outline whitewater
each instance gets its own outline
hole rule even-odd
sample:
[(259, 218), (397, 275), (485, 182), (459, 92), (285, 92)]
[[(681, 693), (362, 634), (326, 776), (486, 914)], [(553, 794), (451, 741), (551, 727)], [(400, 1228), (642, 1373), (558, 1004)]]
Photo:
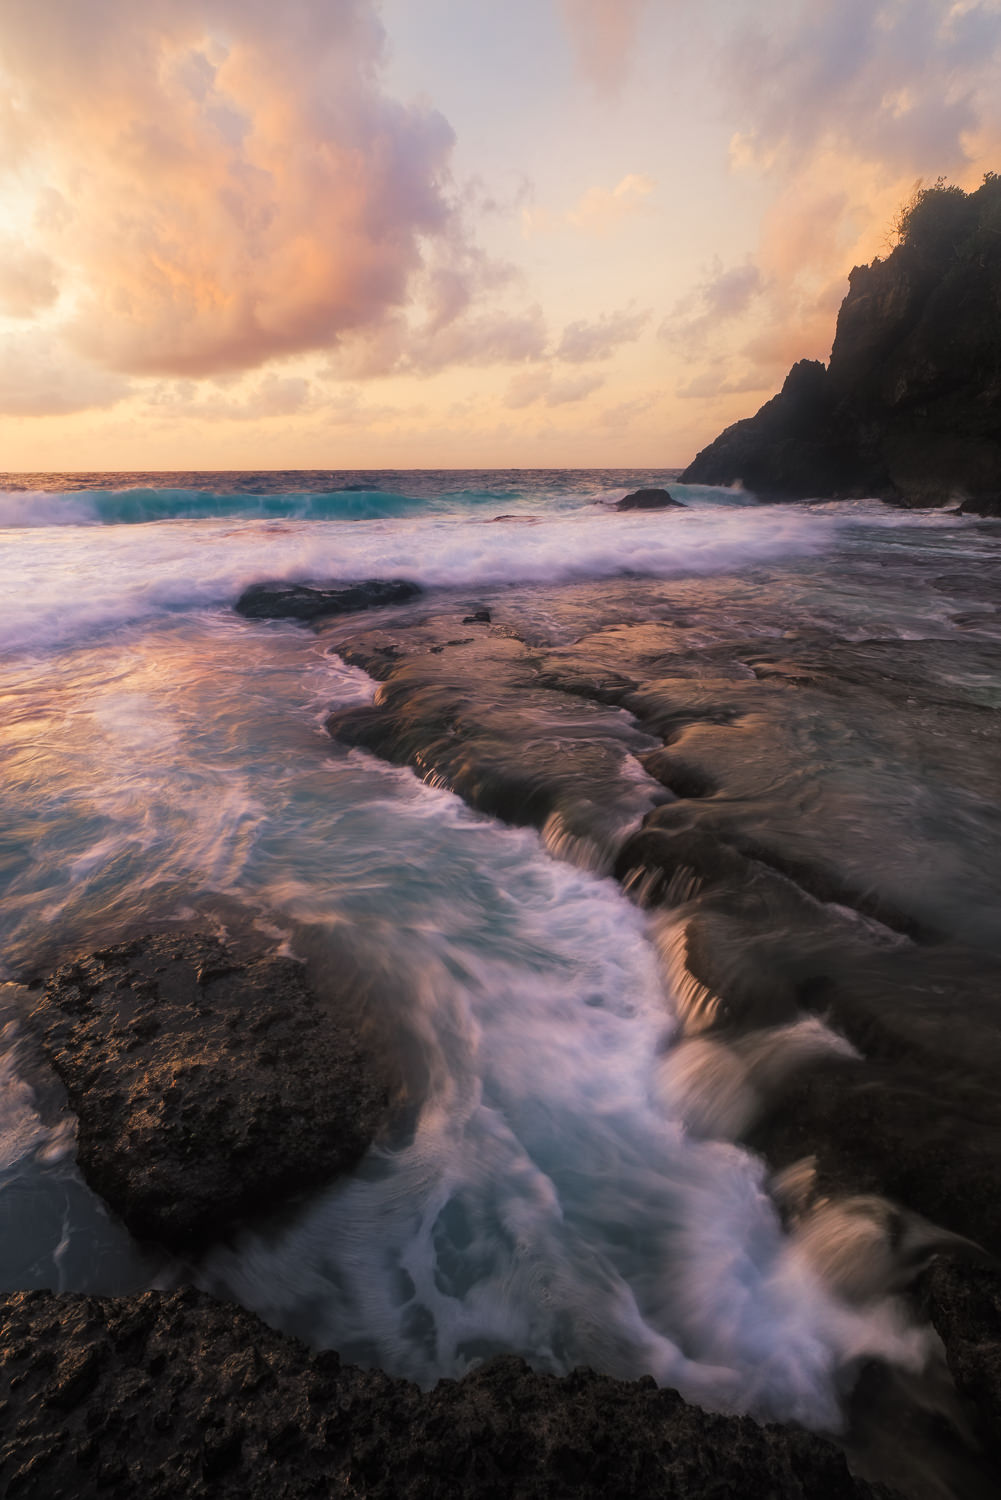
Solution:
[[(555, 639), (573, 640), (572, 624), (552, 620), (546, 589), (601, 580), (734, 578), (751, 593), (760, 586), (858, 640), (877, 632), (902, 640), (951, 629), (947, 595), (917, 603), (843, 573), (825, 594), (816, 580), (833, 558), (936, 552), (947, 570), (986, 545), (962, 517), (895, 513), (878, 503), (760, 507), (743, 492), (678, 486), (669, 472), (544, 475), (196, 476), (188, 483), (24, 476), (1, 491), (3, 761), (0, 773), (0, 1048), (6, 1086), (0, 1111), (0, 1265), (5, 1287), (116, 1292), (188, 1280), (257, 1311), (273, 1325), (425, 1385), (468, 1371), (494, 1352), (519, 1352), (537, 1368), (561, 1373), (581, 1363), (624, 1378), (648, 1374), (706, 1406), (837, 1431), (854, 1373), (873, 1355), (912, 1371), (926, 1360), (930, 1337), (885, 1286), (863, 1300), (843, 1297), (781, 1214), (763, 1161), (733, 1142), (725, 1117), (693, 1111), (684, 1043), (687, 999), (666, 928), (565, 842), (495, 822), (410, 771), (332, 742), (322, 724), (332, 709), (372, 701), (377, 684), (295, 624), (239, 620), (231, 607), (246, 586), (262, 579), (332, 583), (401, 577), (469, 609), (511, 597)], [(359, 1169), (265, 1231), (242, 1228), (191, 1266), (134, 1243), (76, 1173), (72, 1125), (34, 1080), (23, 997), (49, 960), (142, 927), (144, 920), (225, 928), (243, 919), (286, 952), (322, 963), (325, 938), (349, 928), (384, 978), (389, 1031), (423, 1080), (417, 1117), (371, 1149)], [(665, 482), (688, 510), (620, 515), (612, 506), (627, 488)], [(663, 793), (626, 749), (629, 816), (635, 824)], [(833, 1031), (819, 1045), (848, 1047)]]

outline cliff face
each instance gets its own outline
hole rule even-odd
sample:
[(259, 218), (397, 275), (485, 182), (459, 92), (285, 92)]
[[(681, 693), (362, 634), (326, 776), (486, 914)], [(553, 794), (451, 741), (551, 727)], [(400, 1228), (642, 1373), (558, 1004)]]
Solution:
[(975, 193), (940, 187), (924, 191), (902, 218), (902, 241), (887, 259), (853, 270), (840, 312), (829, 366), (803, 360), (793, 367), (781, 391), (754, 416), (727, 428), (683, 473), (683, 483), (743, 483), (766, 498), (878, 496), (909, 505), (936, 505), (959, 499), (970, 509), (997, 514), (1001, 491), (1001, 178), (991, 175)]

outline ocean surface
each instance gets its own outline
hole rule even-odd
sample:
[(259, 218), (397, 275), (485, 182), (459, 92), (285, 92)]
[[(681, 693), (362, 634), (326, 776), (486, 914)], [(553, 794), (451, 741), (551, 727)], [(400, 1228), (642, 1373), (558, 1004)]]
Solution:
[[(792, 623), (850, 644), (925, 642), (930, 674), (973, 707), (1001, 707), (996, 609), (969, 606), (968, 577), (997, 563), (997, 530), (956, 514), (899, 512), (874, 501), (765, 506), (741, 491), (680, 486), (670, 471), (0, 475), (0, 884), (0, 1276), (4, 1287), (116, 1292), (190, 1279), (344, 1355), (429, 1384), (506, 1350), (556, 1372), (584, 1363), (622, 1377), (649, 1374), (707, 1405), (836, 1430), (852, 1374), (873, 1354), (907, 1371), (921, 1366), (931, 1337), (890, 1293), (861, 1302), (839, 1295), (781, 1219), (763, 1162), (716, 1130), (693, 1126), (690, 1068), (671, 1066), (687, 998), (666, 918), (636, 905), (577, 840), (501, 825), (412, 770), (335, 743), (322, 726), (332, 709), (371, 701), (377, 685), (307, 628), (241, 619), (231, 607), (245, 586), (263, 578), (327, 582), (404, 577), (461, 607), (487, 605), (563, 648), (628, 598), (632, 580), (659, 580), (684, 601), (688, 644), (748, 621), (780, 643)], [(375, 1145), (358, 1171), (265, 1232), (241, 1231), (192, 1268), (137, 1245), (84, 1185), (74, 1165), (73, 1122), (45, 1099), (31, 1068), (26, 989), (53, 961), (154, 921), (226, 926), (235, 911), (289, 952), (322, 956), (324, 938), (349, 926), (399, 981), (392, 1026), (421, 1057), (428, 1085), (409, 1138)], [(932, 757), (915, 755), (888, 706), (885, 720), (838, 735), (815, 723), (805, 745), (843, 801), (840, 837), (859, 849), (860, 872), (974, 946), (991, 944), (998, 892), (996, 803), (984, 768), (945, 786)], [(607, 838), (614, 845), (664, 796), (626, 740)], [(668, 483), (687, 511), (618, 514), (611, 505), (630, 488)], [(815, 1029), (806, 1044), (852, 1051), (842, 1037)]]

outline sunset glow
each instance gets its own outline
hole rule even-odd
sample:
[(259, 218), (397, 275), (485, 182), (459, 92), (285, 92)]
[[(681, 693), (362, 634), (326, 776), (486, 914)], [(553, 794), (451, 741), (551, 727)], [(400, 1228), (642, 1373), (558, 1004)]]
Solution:
[(1001, 161), (1001, 7), (996, 0), (755, 0), (711, 0), (696, 9), (662, 0), (467, 0), (293, 0), (279, 8), (254, 0), (10, 1), (0, 22), (2, 222), (0, 233), (0, 417), (5, 469), (270, 467), (682, 465), (720, 429), (773, 394), (794, 358), (827, 358), (849, 268), (888, 250), (901, 204), (940, 174), (969, 189)]

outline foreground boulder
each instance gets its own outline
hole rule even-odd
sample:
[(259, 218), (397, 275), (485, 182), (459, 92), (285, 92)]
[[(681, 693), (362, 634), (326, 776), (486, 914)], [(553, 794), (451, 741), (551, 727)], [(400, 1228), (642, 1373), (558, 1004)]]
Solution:
[(318, 618), (359, 612), (365, 610), (408, 601), (422, 593), (420, 586), (406, 580), (381, 580), (375, 579), (336, 588), (324, 588), (281, 582), (264, 582), (248, 586), (235, 605), (236, 611), (248, 619), (290, 619), (306, 621)]
[(687, 508), (665, 489), (657, 487), (639, 489), (627, 495), (617, 502), (613, 508), (618, 511), (646, 511), (670, 508)]
[(996, 351), (1001, 344), (1001, 178), (989, 173), (981, 188), (970, 194), (943, 185), (920, 192), (900, 220), (901, 242), (887, 258), (852, 270), (828, 367), (809, 360), (795, 364), (781, 392), (751, 417), (732, 425), (698, 455), (681, 478), (686, 483), (728, 484), (738, 480), (765, 498), (877, 496), (908, 505), (940, 505), (959, 498), (965, 511), (996, 516), (1001, 485), (1001, 378)]
[(886, 1492), (853, 1478), (835, 1445), (813, 1434), (704, 1413), (652, 1381), (622, 1382), (583, 1369), (563, 1378), (534, 1374), (519, 1358), (497, 1358), (459, 1382), (444, 1381), (429, 1393), (381, 1373), (341, 1365), (336, 1353), (312, 1353), (240, 1310), (189, 1291), (112, 1300), (31, 1293), (0, 1297), (0, 1376), (6, 1389), (5, 1444), (0, 1450), (0, 1492), (24, 1500), (80, 1500), (96, 1494), (159, 1500), (230, 1496), (245, 1500), (298, 1500), (298, 1496), (367, 1497), (371, 1500), (442, 1500), (628, 1496), (632, 1500), (745, 1500), (750, 1495), (777, 1500), (853, 1500)]
[(301, 964), (271, 955), (242, 961), (213, 937), (157, 935), (106, 949), (57, 970), (31, 1018), (79, 1120), (78, 1159), (82, 1174), (138, 1238), (155, 1240), (180, 1251), (195, 1250), (236, 1223), (329, 1180), (355, 1164), (369, 1144), (385, 1110), (385, 1090), (347, 1025), (318, 1004), (306, 983)]

